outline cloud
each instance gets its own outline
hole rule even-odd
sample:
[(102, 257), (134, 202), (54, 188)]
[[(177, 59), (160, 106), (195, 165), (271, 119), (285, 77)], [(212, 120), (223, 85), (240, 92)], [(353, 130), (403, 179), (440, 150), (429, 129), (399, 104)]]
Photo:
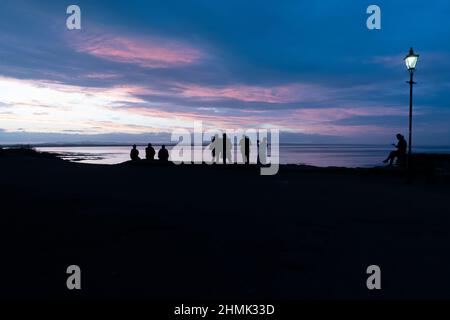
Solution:
[(381, 117), (396, 116), (405, 116), (409, 113), (403, 106), (393, 107), (389, 107), (379, 106), (375, 107), (357, 107), (343, 108), (345, 107), (337, 108), (306, 108), (298, 109), (292, 112), (292, 117), (307, 121), (314, 122), (337, 121), (354, 117), (367, 116)]
[(398, 54), (394, 55), (388, 55), (378, 56), (372, 57), (366, 60), (366, 63), (369, 63), (378, 64), (388, 68), (400, 68), (403, 64), (404, 66), (404, 62), (403, 60), (406, 55), (407, 54)]
[(0, 126), (7, 131), (15, 131), (19, 128), (24, 128), (28, 131), (41, 132), (62, 132), (66, 130), (73, 130), (83, 133), (95, 133), (120, 131), (125, 132), (137, 132), (157, 130), (162, 127), (171, 125), (170, 119), (153, 119), (134, 116), (119, 108), (132, 104), (146, 102), (133, 94), (137, 89), (133, 87), (119, 86), (107, 88), (96, 88), (67, 85), (58, 83), (0, 77), (0, 89), (3, 93), (0, 97), (0, 103), (8, 105), (4, 109), (10, 113), (0, 115)]
[(183, 42), (153, 36), (143, 38), (118, 35), (104, 34), (93, 34), (82, 36), (72, 44), (78, 52), (85, 53), (100, 58), (116, 62), (135, 64), (145, 68), (170, 68), (193, 64), (199, 61), (204, 55), (201, 51)]
[[(249, 112), (245, 109), (221, 109), (221, 113), (217, 113), (216, 110), (207, 110), (203, 109), (187, 110), (182, 108), (176, 111), (171, 112), (162, 110), (143, 108), (131, 108), (127, 111), (151, 117), (171, 118), (175, 118), (192, 126), (193, 121), (202, 121), (205, 128), (208, 127), (226, 129), (265, 128), (277, 128), (285, 132), (292, 132), (319, 135), (348, 136), (355, 134), (386, 134), (392, 131), (396, 126), (357, 123), (355, 124), (349, 124), (341, 123), (342, 120), (351, 119), (362, 116), (384, 119), (391, 117), (403, 116), (406, 114), (402, 107), (382, 107), (338, 108), (329, 107), (327, 108), (302, 108), (295, 110), (260, 110), (256, 112)], [(210, 111), (209, 113), (203, 111)]]
[(92, 79), (115, 79), (120, 77), (120, 75), (116, 73), (88, 73), (84, 75), (85, 78)]
[(284, 103), (288, 103), (297, 101), (314, 100), (321, 100), (326, 89), (318, 85), (304, 84), (299, 84), (296, 83), (271, 87), (240, 85), (235, 85), (218, 87), (194, 85), (193, 84), (187, 85), (179, 84), (177, 88), (182, 96), (188, 98), (198, 98), (206, 100), (229, 99), (247, 102)]
[[(353, 107), (297, 107), (293, 109), (276, 109), (254, 110), (246, 108), (218, 108), (200, 105), (195, 108), (171, 103), (159, 104), (141, 96), (164, 94), (158, 89), (145, 87), (120, 85), (106, 88), (85, 87), (58, 83), (0, 77), (0, 90), (5, 93), (0, 97), (0, 103), (7, 104), (6, 110), (13, 114), (2, 114), (1, 118), (2, 128), (14, 132), (18, 127), (37, 132), (66, 132), (72, 130), (81, 133), (93, 133), (114, 132), (135, 133), (169, 131), (175, 128), (191, 128), (194, 121), (203, 121), (205, 127), (222, 128), (247, 128), (274, 127), (291, 132), (297, 132), (319, 134), (348, 135), (357, 132), (375, 132), (385, 130), (375, 125), (356, 125), (337, 123), (342, 120), (360, 116), (383, 117), (405, 115), (405, 110), (401, 107), (367, 106)], [(321, 99), (320, 88), (306, 85), (294, 84), (272, 88), (236, 86), (229, 88), (188, 87), (192, 92), (180, 87), (178, 93), (170, 92), (176, 95), (227, 99), (239, 99), (245, 102), (257, 100), (280, 104), (302, 98)]]

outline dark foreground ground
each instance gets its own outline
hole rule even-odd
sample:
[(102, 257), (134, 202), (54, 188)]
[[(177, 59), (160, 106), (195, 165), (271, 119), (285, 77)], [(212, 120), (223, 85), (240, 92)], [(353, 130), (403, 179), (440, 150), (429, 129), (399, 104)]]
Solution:
[[(75, 164), (52, 158), (27, 156), (0, 157), (0, 185), (1, 205), (0, 214), (1, 266), (0, 298), (57, 298), (84, 297), (88, 298), (227, 299), (406, 298), (450, 298), (450, 184), (439, 180), (419, 178), (410, 186), (396, 172), (370, 171), (318, 170), (283, 166), (277, 176), (260, 176), (257, 169), (186, 166), (124, 165), (110, 166)], [(66, 267), (73, 264), (80, 265), (82, 272), (82, 290), (75, 292), (66, 289)], [(382, 290), (374, 292), (366, 289), (366, 267), (373, 264), (380, 265), (382, 273)]]

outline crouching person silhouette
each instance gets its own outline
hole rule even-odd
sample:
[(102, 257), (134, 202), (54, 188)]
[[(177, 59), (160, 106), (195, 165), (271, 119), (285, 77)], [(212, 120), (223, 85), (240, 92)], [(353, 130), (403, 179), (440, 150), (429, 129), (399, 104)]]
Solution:
[(407, 143), (403, 135), (399, 134), (397, 134), (396, 138), (397, 137), (398, 141), (397, 145), (393, 144), (393, 145), (397, 150), (391, 152), (387, 158), (382, 162), (385, 163), (389, 163), (389, 166), (392, 166), (393, 162), (397, 157), (397, 162), (405, 162), (403, 161), (406, 157), (406, 155)]

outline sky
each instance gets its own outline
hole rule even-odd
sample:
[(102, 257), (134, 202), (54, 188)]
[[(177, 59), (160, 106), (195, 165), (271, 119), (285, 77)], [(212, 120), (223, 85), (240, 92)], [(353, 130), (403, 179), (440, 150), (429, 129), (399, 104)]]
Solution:
[[(420, 57), (415, 74), (414, 101), (414, 143), (422, 145), (450, 145), (450, 2), (443, 0), (375, 1), (335, 0), (299, 1), (245, 1), (241, 0), (213, 1), (132, 0), (122, 1), (48, 1), (2, 0), (0, 4), (0, 144), (86, 141), (97, 142), (137, 142), (164, 137), (177, 128), (193, 128), (193, 121), (202, 121), (204, 127), (218, 129), (279, 128), (282, 142), (317, 143), (366, 143), (391, 144), (398, 132), (407, 135), (409, 98), (408, 74), (403, 59), (412, 45)], [(373, 3), (381, 7), (381, 30), (368, 30), (366, 8)], [(81, 10), (81, 30), (67, 30), (67, 6), (77, 4)]]

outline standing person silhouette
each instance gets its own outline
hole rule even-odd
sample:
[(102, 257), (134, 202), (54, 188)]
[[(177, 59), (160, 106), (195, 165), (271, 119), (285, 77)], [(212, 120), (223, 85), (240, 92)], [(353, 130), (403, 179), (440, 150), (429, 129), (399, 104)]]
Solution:
[(132, 150), (130, 152), (130, 157), (132, 161), (135, 161), (140, 160), (139, 153), (138, 149), (137, 151), (137, 147), (134, 143)]
[(267, 161), (267, 139), (268, 138), (264, 137), (258, 146), (259, 163), (265, 165)]
[(162, 145), (162, 146), (158, 153), (158, 159), (162, 162), (168, 162), (169, 156), (168, 150), (165, 147), (165, 145)]
[(232, 144), (231, 140), (227, 135), (225, 141), (225, 145), (226, 159), (227, 163), (231, 164), (232, 160)]
[(213, 160), (215, 163), (219, 163), (220, 160), (222, 156), (223, 148), (223, 141), (219, 136), (218, 134), (215, 134), (213, 138), (210, 140), (212, 141), (209, 147), (211, 149)]
[(154, 160), (155, 155), (156, 153), (154, 148), (153, 148), (151, 143), (150, 142), (145, 150), (146, 156), (147, 161), (148, 160)]
[(216, 136), (218, 135), (214, 136), (211, 139), (211, 143), (209, 148), (211, 149), (212, 158), (214, 161), (216, 151), (215, 148), (215, 144)]
[(392, 166), (393, 162), (396, 159), (394, 158), (401, 159), (406, 157), (407, 143), (403, 135), (399, 134), (396, 135), (398, 141), (397, 145), (393, 144), (392, 144), (397, 150), (390, 152), (389, 156), (382, 162), (384, 163), (388, 163), (389, 161), (389, 166)]
[(245, 164), (249, 164), (250, 160), (249, 158), (250, 154), (250, 147), (251, 143), (250, 139), (246, 136), (243, 136), (240, 141), (239, 143), (243, 160)]

